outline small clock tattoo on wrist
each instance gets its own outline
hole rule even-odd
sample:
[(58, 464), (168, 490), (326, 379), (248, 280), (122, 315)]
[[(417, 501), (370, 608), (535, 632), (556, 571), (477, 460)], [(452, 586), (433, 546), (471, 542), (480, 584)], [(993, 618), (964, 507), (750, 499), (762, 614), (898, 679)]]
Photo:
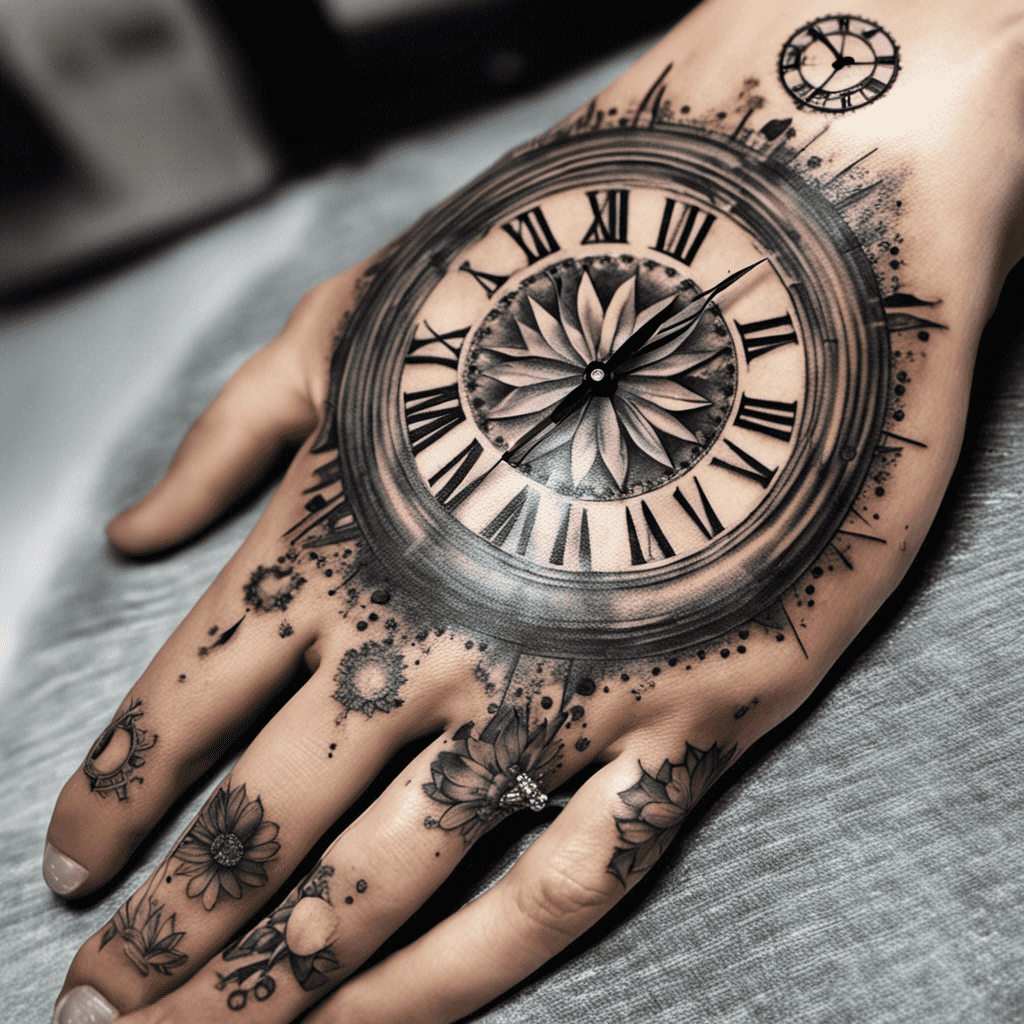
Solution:
[(783, 86), (800, 108), (833, 113), (842, 113), (860, 108), (882, 97), (895, 82), (899, 69), (899, 48), (887, 31), (871, 20), (847, 15), (821, 17), (803, 26), (788, 39), (779, 56), (778, 71)]

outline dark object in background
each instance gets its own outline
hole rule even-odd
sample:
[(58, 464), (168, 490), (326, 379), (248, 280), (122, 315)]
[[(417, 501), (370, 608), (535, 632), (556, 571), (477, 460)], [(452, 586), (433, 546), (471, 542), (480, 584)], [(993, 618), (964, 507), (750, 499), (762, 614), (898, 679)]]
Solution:
[(210, 15), (225, 31), (248, 66), (242, 67), (252, 101), (272, 138), (285, 176), (317, 169), (342, 156), (350, 156), (393, 136), (543, 85), (600, 56), (617, 51), (636, 39), (664, 31), (696, 4), (696, 0), (671, 3), (632, 0), (479, 0), (405, 16), (384, 24), (343, 32), (332, 26), (319, 0), (204, 0)]
[[(667, 28), (696, 2), (656, 3), (644, 0), (312, 0), (37, 0), (0, 21), (0, 166), (0, 300), (25, 301), (81, 281), (260, 195), (273, 183), (323, 168), (339, 158), (352, 157), (392, 137), (537, 87), (632, 41)], [(346, 7), (389, 13), (389, 20), (330, 18)]]

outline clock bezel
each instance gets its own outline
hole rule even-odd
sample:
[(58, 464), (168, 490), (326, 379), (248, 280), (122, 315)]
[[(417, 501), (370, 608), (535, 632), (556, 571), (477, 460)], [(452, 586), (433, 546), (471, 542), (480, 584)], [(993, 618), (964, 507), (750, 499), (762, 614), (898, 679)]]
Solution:
[[(336, 401), (343, 486), (363, 538), (381, 572), (441, 622), (517, 644), (537, 654), (566, 657), (654, 657), (708, 640), (744, 624), (771, 605), (807, 568), (836, 534), (863, 485), (886, 414), (889, 339), (874, 273), (855, 235), (822, 195), (783, 165), (764, 163), (736, 143), (680, 128), (620, 129), (562, 139), (519, 152), (414, 225), (373, 278), (345, 330), (345, 367)], [(807, 389), (794, 449), (763, 500), (742, 522), (690, 557), (624, 572), (581, 573), (525, 560), (477, 536), (441, 507), (418, 473), (401, 413), (400, 370), (418, 311), (456, 258), (495, 225), (557, 192), (603, 185), (655, 187), (700, 201), (746, 228), (787, 283), (805, 349)]]

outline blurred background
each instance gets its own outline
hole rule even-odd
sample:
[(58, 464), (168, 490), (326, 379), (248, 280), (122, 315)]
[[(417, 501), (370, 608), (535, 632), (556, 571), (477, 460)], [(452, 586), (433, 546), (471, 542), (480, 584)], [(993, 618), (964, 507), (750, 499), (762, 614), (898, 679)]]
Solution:
[(359, 156), (389, 138), (531, 89), (673, 23), (692, 3), (587, 0), (0, 0), (0, 302), (28, 302), (104, 269), (153, 243), (250, 202), (289, 180)]
[[(588, 100), (694, 3), (641, 0), (0, 0), (0, 579), (0, 689), (16, 652), (38, 642), (25, 632), (35, 608), (60, 607), (60, 573), (72, 551), (103, 553), (102, 522), (158, 476), (188, 424), (245, 357), (272, 337), (304, 290), (390, 241), (413, 220), (507, 151)], [(161, 402), (173, 408), (173, 427), (156, 427)], [(135, 483), (121, 491), (109, 484), (112, 475)]]

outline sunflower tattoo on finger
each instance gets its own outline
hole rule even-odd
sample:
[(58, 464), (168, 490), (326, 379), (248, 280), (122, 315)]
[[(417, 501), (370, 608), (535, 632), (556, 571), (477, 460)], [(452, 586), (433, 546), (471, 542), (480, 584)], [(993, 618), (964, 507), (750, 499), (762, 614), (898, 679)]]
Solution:
[(201, 897), (205, 910), (212, 910), (223, 892), (233, 899), (241, 899), (245, 886), (259, 888), (269, 880), (264, 864), (277, 854), (281, 846), (276, 840), (280, 826), (264, 819), (263, 805), (259, 797), (249, 801), (245, 784), (232, 788), (229, 781), (218, 791), (200, 813), (190, 830), (177, 846), (172, 856), (180, 862), (174, 874), (189, 877), (185, 893), (191, 898)]

